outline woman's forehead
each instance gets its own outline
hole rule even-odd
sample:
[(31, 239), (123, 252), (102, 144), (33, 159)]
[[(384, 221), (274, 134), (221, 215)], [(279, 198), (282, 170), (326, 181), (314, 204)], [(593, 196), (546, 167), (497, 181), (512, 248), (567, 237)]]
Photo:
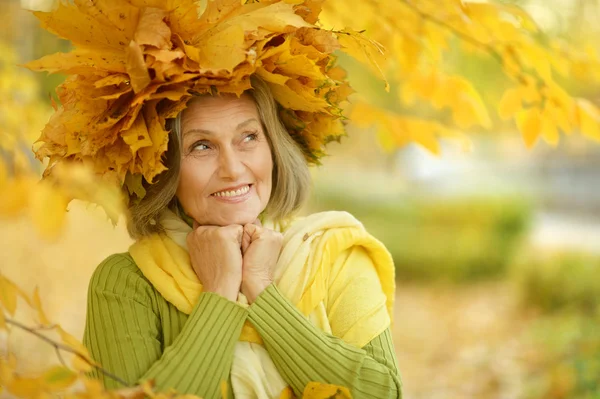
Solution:
[(213, 131), (215, 127), (230, 129), (238, 129), (255, 123), (260, 124), (260, 117), (254, 100), (248, 95), (244, 95), (240, 98), (233, 96), (209, 96), (199, 97), (192, 100), (182, 115), (182, 129), (185, 135), (187, 131), (194, 130), (204, 130)]

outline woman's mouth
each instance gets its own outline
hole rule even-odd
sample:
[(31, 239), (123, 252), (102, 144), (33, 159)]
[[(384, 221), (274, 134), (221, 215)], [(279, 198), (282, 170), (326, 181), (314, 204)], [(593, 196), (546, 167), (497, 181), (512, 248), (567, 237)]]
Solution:
[(244, 199), (250, 192), (253, 184), (247, 184), (242, 186), (241, 186), (216, 192), (210, 195), (214, 197), (225, 200), (237, 200)]

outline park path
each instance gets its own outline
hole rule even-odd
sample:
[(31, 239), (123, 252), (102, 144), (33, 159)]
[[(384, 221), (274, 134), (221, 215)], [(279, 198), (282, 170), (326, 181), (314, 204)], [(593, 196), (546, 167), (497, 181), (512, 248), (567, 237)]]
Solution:
[(527, 366), (535, 352), (526, 339), (524, 332), (532, 320), (519, 305), (511, 287), (506, 283), (482, 283), (471, 285), (451, 287), (447, 286), (404, 284), (398, 281), (395, 310), (394, 340), (404, 386), (404, 399), (517, 399), (523, 397)]

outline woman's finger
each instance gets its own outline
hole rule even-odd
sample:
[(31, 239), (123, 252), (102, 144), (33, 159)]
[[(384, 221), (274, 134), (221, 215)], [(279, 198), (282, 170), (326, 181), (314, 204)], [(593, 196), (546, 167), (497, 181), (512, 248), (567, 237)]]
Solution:
[(242, 240), (241, 251), (242, 249), (242, 254), (245, 254), (251, 242), (251, 237), (249, 233), (244, 229)]

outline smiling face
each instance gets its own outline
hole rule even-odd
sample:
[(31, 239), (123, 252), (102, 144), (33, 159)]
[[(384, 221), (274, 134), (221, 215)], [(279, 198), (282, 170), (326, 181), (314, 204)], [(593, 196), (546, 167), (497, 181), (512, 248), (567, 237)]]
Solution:
[(271, 195), (273, 163), (269, 144), (266, 133), (263, 129), (255, 102), (249, 95), (243, 95), (239, 98), (232, 96), (206, 96), (194, 98), (183, 113), (181, 120), (181, 136), (182, 145), (180, 177), (176, 195), (186, 213), (201, 225), (210, 225), (223, 226), (234, 224), (242, 225), (253, 222), (266, 207)]

